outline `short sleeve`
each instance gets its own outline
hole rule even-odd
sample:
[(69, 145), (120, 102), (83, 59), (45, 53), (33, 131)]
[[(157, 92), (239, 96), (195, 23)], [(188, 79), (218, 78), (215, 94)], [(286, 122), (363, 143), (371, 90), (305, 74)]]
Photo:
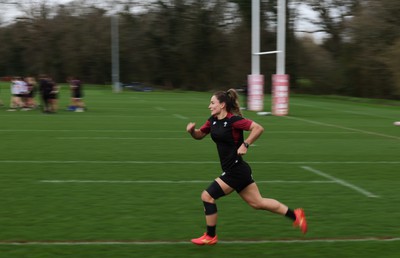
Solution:
[(251, 126), (253, 122), (252, 120), (244, 118), (242, 118), (232, 123), (232, 126), (233, 128), (242, 130), (249, 131)]
[(201, 131), (206, 134), (209, 134), (211, 129), (211, 124), (210, 120), (208, 120), (200, 127), (200, 131)]

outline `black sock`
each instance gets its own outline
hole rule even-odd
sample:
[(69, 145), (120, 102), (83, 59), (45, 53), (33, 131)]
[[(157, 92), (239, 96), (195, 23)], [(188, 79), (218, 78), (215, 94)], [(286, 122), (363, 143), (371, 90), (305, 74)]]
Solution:
[(216, 234), (216, 225), (214, 226), (207, 226), (207, 235), (211, 237), (214, 237)]
[(294, 210), (289, 209), (288, 210), (285, 215), (287, 217), (293, 220), (294, 222), (296, 220), (296, 216), (293, 211)]

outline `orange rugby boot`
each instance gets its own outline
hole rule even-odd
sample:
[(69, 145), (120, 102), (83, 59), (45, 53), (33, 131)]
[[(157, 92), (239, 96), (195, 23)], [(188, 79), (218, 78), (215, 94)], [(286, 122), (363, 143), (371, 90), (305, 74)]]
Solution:
[(293, 224), (294, 227), (299, 227), (303, 234), (306, 234), (308, 229), (307, 227), (307, 223), (303, 209), (299, 208), (300, 209), (295, 209), (294, 212), (296, 216), (296, 219)]
[(197, 245), (213, 245), (217, 243), (218, 241), (217, 235), (213, 237), (208, 236), (207, 233), (204, 233), (204, 235), (198, 238), (192, 239), (191, 238), (191, 242)]

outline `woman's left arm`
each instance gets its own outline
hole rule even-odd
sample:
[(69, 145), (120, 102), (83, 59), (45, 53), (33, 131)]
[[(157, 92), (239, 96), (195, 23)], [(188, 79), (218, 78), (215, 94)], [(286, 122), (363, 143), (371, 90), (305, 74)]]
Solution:
[(263, 133), (264, 129), (262, 126), (257, 123), (253, 121), (249, 129), (250, 132), (248, 136), (241, 145), (238, 150), (238, 155), (244, 155), (247, 153), (248, 147), (256, 141), (260, 136)]

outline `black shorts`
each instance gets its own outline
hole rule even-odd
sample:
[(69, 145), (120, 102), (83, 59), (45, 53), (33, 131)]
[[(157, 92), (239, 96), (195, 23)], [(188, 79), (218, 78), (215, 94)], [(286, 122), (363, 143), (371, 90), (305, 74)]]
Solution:
[(42, 98), (43, 100), (58, 99), (58, 94), (54, 93), (46, 93), (46, 92), (42, 94)]
[(250, 166), (246, 163), (246, 162), (242, 161), (234, 166), (228, 171), (223, 172), (221, 176), (219, 177), (220, 179), (239, 193), (241, 191), (249, 185), (253, 183), (254, 183)]
[(56, 93), (51, 93), (47, 95), (48, 99), (58, 99), (58, 94)]
[(71, 97), (75, 99), (80, 99), (84, 96), (83, 95), (81, 91), (74, 91), (73, 93), (72, 91)]

